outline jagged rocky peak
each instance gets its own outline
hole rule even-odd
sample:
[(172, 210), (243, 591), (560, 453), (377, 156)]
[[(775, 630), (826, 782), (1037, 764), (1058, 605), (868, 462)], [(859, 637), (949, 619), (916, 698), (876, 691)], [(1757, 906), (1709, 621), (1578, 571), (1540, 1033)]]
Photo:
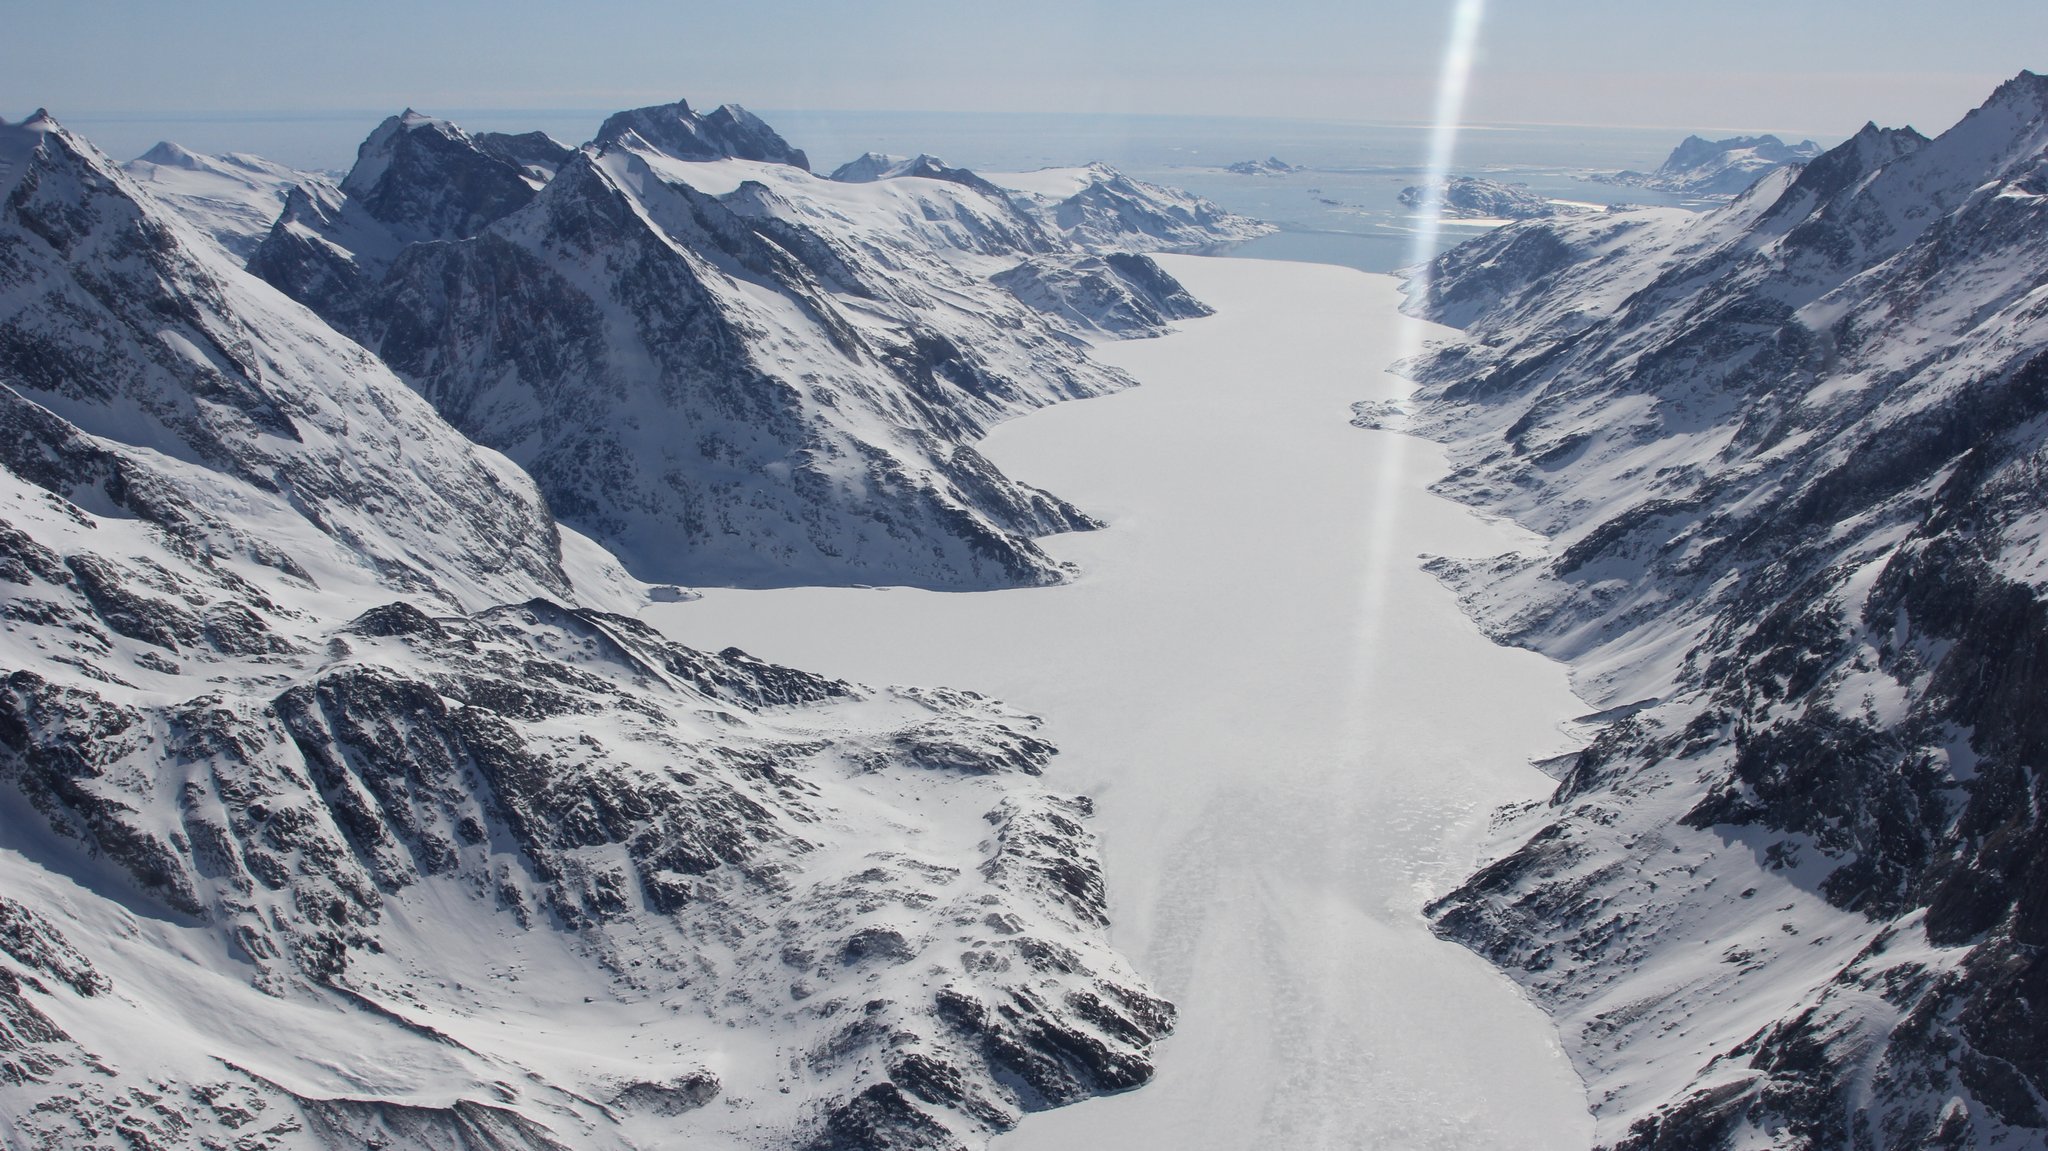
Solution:
[(465, 238), (531, 201), (534, 191), (521, 166), (486, 148), (448, 121), (409, 110), (388, 118), (360, 145), (356, 161), (339, 188), (373, 218), (388, 226), (397, 239), (406, 242)]
[(10, 124), (0, 118), (0, 194), (10, 191), (26, 170), (33, 155), (41, 145), (44, 134), (57, 130), (58, 124), (45, 109), (39, 108), (18, 124)]
[(539, 133), (473, 138), (452, 123), (408, 109), (383, 121), (359, 147), (356, 163), (337, 188), (318, 180), (304, 180), (286, 196), (283, 211), (248, 257), (248, 269), (351, 334), (366, 300), (400, 253), (410, 244), (466, 239), (530, 203), (568, 151)]
[[(1079, 509), (1004, 476), (970, 447), (994, 422), (1046, 402), (1115, 390), (1127, 381), (1078, 352), (1081, 332), (1148, 333), (1193, 306), (1155, 265), (1045, 262), (1022, 274), (1038, 286), (1019, 294), (990, 278), (1023, 260), (1072, 250), (1050, 226), (1051, 204), (1024, 202), (975, 175), (921, 157), (884, 180), (824, 181), (790, 159), (773, 131), (734, 107), (699, 116), (684, 102), (614, 115), (595, 144), (568, 155), (528, 202), (473, 232), (412, 243), (347, 192), (299, 191), (248, 266), (383, 358), (466, 434), (509, 455), (536, 478), (561, 519), (600, 540), (644, 579), (683, 583), (862, 582), (958, 588), (1048, 584), (1065, 576), (1031, 537), (1094, 525)], [(469, 165), (510, 145), (418, 116), (392, 118), (367, 144), (350, 188), (398, 179), (382, 159), (413, 134), (423, 156), (465, 149), (465, 163), (421, 163), (404, 185), (429, 205), (456, 198)], [(1215, 242), (1239, 222), (1178, 194), (1125, 182), (1119, 194), (1135, 197), (1126, 216), (1097, 218), (1087, 235), (1108, 250)]]
[[(1078, 510), (1002, 476), (967, 446), (996, 418), (1068, 395), (1109, 391), (1123, 380), (1083, 359), (1051, 324), (986, 282), (986, 270), (954, 264), (1020, 236), (1040, 250), (1053, 242), (998, 200), (946, 183), (887, 189), (832, 184), (787, 164), (754, 171), (729, 193), (710, 196), (690, 184), (697, 172), (630, 132), (573, 160), (528, 208), (464, 245), (418, 245), (396, 263), (355, 330), (472, 436), (508, 452), (539, 479), (560, 515), (609, 544), (644, 578), (682, 582), (900, 582), (957, 587), (1054, 583), (1061, 571), (1028, 537), (1092, 524)], [(480, 306), (525, 297), (549, 323)], [(841, 296), (860, 298), (865, 323), (850, 322)], [(765, 356), (749, 333), (773, 333), (777, 351)], [(933, 302), (938, 285), (974, 306)], [(942, 239), (971, 233), (956, 255)]]
[(1794, 185), (1795, 189), (1820, 197), (1833, 195), (1891, 162), (1918, 150), (1928, 142), (1928, 138), (1910, 127), (1895, 129), (1879, 127), (1873, 120), (1847, 140), (1807, 162)]
[(1615, 716), (1570, 767), (1550, 804), (1506, 816), (1503, 857), (1429, 909), (1439, 931), (1493, 958), (1553, 1013), (1598, 1105), (1599, 1142), (1619, 1149), (2037, 1147), (2048, 1134), (2042, 947), (2048, 940), (2048, 812), (2039, 800), (2048, 751), (2039, 717), (2048, 634), (2048, 547), (2040, 527), (2048, 446), (2048, 185), (2048, 84), (2025, 72), (1939, 137), (1874, 128), (1709, 213), (1642, 209), (1593, 220), (1515, 224), (1437, 259), (1422, 311), (1468, 332), (1421, 359), (1423, 425), (1451, 442), (1445, 491), (1545, 532), (1548, 552), (1436, 566), (1495, 636), (1571, 661), (1580, 693)]
[(809, 171), (809, 161), (803, 150), (794, 148), (763, 120), (736, 104), (724, 104), (710, 113), (699, 115), (682, 99), (674, 103), (623, 111), (610, 116), (601, 126), (593, 142), (600, 147), (616, 146), (630, 133), (663, 154), (685, 160), (741, 159), (784, 164)]
[(2048, 76), (2023, 69), (2011, 79), (2001, 84), (1987, 101), (1985, 108), (2013, 108), (2023, 117), (2037, 119), (2048, 114)]

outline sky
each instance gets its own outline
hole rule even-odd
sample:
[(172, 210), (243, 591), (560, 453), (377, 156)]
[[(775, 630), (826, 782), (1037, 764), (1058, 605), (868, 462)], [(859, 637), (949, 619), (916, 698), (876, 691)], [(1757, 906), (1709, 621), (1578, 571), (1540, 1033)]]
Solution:
[[(0, 0), (0, 115), (14, 120), (42, 105), (65, 117), (503, 109), (613, 109), (675, 99), (775, 109), (1164, 113), (1410, 121), (1428, 118), (1451, 0), (873, 0), (595, 0), (575, 4), (506, 0), (262, 0)], [(2022, 67), (2048, 71), (2048, 4), (2037, 0), (1722, 0), (1713, 4), (1644, 0), (1490, 0), (1466, 113), (1475, 122), (1601, 124), (1705, 131), (1766, 130), (1840, 138), (1870, 119), (1940, 131)]]

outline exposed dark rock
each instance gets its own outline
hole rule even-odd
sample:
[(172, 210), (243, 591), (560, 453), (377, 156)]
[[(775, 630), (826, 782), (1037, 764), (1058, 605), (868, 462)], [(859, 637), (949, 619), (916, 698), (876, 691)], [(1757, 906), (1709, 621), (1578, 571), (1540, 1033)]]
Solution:
[(737, 104), (725, 104), (704, 115), (694, 112), (684, 100), (669, 104), (615, 113), (602, 124), (593, 142), (601, 147), (620, 144), (629, 132), (667, 155), (686, 160), (741, 159), (785, 164), (808, 171), (810, 163), (802, 150), (791, 147), (772, 127)]

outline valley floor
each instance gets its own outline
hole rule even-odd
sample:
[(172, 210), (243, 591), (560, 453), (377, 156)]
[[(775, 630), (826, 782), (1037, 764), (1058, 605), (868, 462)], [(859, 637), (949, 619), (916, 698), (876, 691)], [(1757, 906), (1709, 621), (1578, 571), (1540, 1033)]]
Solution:
[(1005, 472), (1070, 499), (1111, 527), (1048, 540), (1048, 550), (1084, 573), (1067, 587), (963, 594), (894, 589), (711, 590), (699, 601), (648, 606), (645, 617), (683, 643), (741, 647), (761, 657), (867, 683), (945, 684), (989, 693), (1048, 719), (1042, 734), (1062, 748), (1046, 782), (1096, 797), (1116, 943), (1182, 1012), (1150, 1087), (1029, 1118), (998, 1149), (1504, 1148), (1585, 1148), (1592, 1137), (1585, 1095), (1546, 1018), (1482, 959), (1430, 935), (1418, 909), (1477, 865), (1496, 806), (1543, 798), (1552, 783), (1527, 762), (1574, 746), (1567, 718), (1583, 712), (1558, 664), (1488, 643), (1418, 563), (1418, 554), (1487, 555), (1532, 542), (1425, 491), (1444, 466), (1433, 444), (1348, 425), (1352, 402), (1401, 396), (1407, 384), (1382, 371), (1401, 345), (1395, 281), (1334, 266), (1182, 257), (1161, 262), (1219, 314), (1162, 339), (1104, 346), (1098, 356), (1131, 371), (1145, 386), (1110, 397), (1062, 405), (1004, 425), (981, 447)]

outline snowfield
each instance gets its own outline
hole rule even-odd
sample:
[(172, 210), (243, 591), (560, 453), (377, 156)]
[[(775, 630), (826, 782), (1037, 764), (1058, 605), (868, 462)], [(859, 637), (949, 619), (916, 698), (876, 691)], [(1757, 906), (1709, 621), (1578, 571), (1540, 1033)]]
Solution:
[(966, 594), (890, 589), (707, 590), (700, 601), (647, 606), (641, 616), (679, 641), (709, 648), (739, 642), (756, 655), (870, 683), (947, 683), (989, 692), (1046, 719), (1042, 734), (1061, 748), (1046, 782), (1093, 796), (1110, 901), (1110, 939), (1180, 1011), (1151, 1086), (1028, 1117), (998, 1148), (1586, 1148), (1593, 1134), (1585, 1097), (1547, 1019), (1481, 958), (1431, 935), (1419, 910), (1493, 853), (1488, 818), (1499, 806), (1540, 800), (1553, 786), (1528, 760), (1577, 747), (1581, 712), (1558, 664), (1488, 642), (1420, 565), (1421, 555), (1491, 555), (1533, 540), (1426, 492), (1445, 465), (1434, 445), (1347, 423), (1360, 396), (1397, 401), (1408, 385), (1385, 372), (1402, 323), (1394, 281), (1332, 266), (1172, 257), (1160, 262), (1218, 313), (1158, 340), (1099, 346), (1092, 354), (1133, 374), (1144, 386), (1004, 423), (981, 446), (1007, 473), (1060, 492), (1108, 522), (1107, 530), (1045, 540), (1047, 551), (1083, 571), (1069, 586)]

